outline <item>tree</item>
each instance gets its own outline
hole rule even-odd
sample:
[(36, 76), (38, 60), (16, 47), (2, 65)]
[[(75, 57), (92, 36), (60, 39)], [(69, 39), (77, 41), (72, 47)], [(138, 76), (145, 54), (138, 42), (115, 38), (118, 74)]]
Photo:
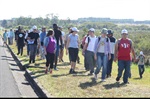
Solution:
[(5, 28), (7, 28), (7, 20), (3, 20), (1, 26)]

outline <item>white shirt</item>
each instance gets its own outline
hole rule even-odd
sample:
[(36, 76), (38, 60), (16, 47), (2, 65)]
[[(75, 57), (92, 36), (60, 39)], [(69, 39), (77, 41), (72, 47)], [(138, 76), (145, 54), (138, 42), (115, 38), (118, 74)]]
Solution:
[[(94, 37), (88, 36), (85, 41), (86, 42), (84, 43), (89, 43), (87, 49), (89, 51), (94, 52), (94, 48), (96, 39), (96, 36), (94, 36)], [(90, 39), (89, 42), (88, 41), (88, 37)]]
[(107, 38), (101, 38), (99, 42), (100, 42), (100, 44), (98, 50), (99, 53), (105, 53), (105, 47), (104, 49), (105, 45), (105, 39)]

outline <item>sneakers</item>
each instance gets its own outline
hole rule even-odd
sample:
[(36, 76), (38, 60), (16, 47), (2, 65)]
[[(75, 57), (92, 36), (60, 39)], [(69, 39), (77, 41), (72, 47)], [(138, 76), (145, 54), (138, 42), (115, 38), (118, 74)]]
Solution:
[(72, 74), (73, 70), (74, 69), (70, 69), (69, 74)]
[(29, 60), (29, 64), (31, 64), (31, 60)]
[(117, 77), (116, 79), (117, 83), (120, 79), (120, 77)]
[(35, 63), (35, 60), (33, 60), (32, 63)]
[(102, 78), (101, 82), (105, 82), (107, 80), (103, 79)]
[(94, 77), (96, 81), (97, 79), (97, 74), (94, 74)]
[(45, 73), (46, 75), (48, 71), (48, 70), (46, 68)]
[(55, 65), (54, 70), (58, 71), (58, 69)]

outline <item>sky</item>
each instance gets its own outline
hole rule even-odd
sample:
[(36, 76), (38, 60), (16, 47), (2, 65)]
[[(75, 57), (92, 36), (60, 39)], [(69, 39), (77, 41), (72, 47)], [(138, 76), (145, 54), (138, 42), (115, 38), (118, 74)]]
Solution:
[(43, 18), (48, 14), (54, 13), (54, 14), (59, 16), (59, 19), (68, 19), (66, 18), (74, 19), (86, 17), (95, 17), (116, 19), (134, 19), (135, 21), (139, 21), (150, 20), (150, 0), (0, 0), (0, 20), (6, 19), (17, 18), (21, 16), (27, 17), (29, 16), (33, 18), (38, 17), (43, 17)]

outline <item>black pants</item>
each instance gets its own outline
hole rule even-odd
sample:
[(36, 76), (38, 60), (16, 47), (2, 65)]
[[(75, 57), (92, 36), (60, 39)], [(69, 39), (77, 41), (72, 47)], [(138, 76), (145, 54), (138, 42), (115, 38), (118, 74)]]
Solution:
[(19, 45), (18, 43), (18, 54), (22, 53), (21, 54), (22, 56), (23, 53), (23, 45)]
[(141, 78), (143, 74), (144, 73), (145, 69), (144, 65), (138, 65), (139, 70), (139, 74)]
[(112, 67), (114, 56), (114, 54), (111, 54), (111, 58), (112, 59), (108, 60), (107, 67), (107, 75), (110, 75), (111, 77)]
[(53, 53), (51, 53), (47, 52), (46, 59), (46, 67), (49, 67), (50, 64), (50, 69), (53, 69), (53, 66), (55, 54)]
[(71, 57), (71, 61), (74, 62), (76, 62), (78, 57), (78, 48), (69, 48), (69, 53)]

